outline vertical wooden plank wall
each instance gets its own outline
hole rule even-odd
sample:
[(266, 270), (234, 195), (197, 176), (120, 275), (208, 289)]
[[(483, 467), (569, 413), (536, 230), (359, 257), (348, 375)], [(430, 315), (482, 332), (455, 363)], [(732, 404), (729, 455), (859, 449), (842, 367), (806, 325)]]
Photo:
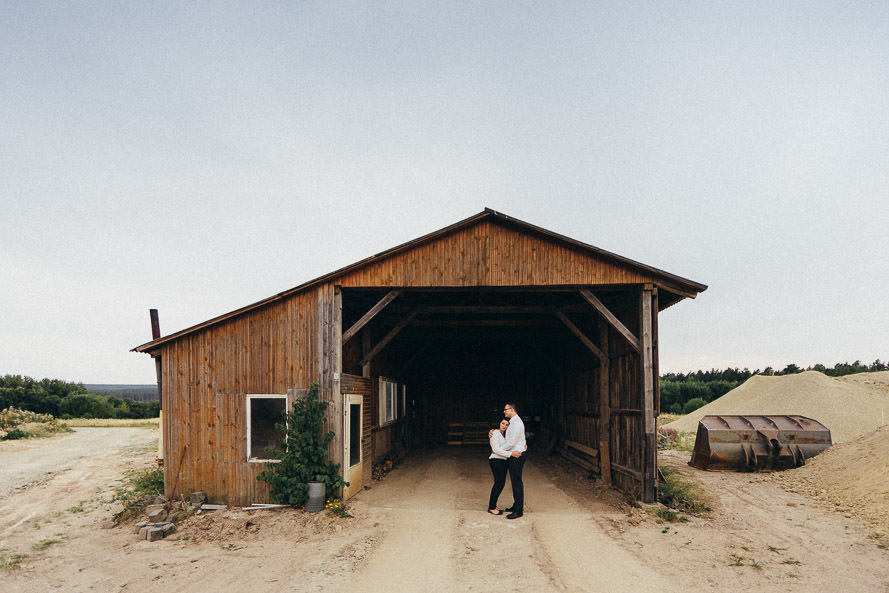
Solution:
[(247, 462), (246, 394), (286, 394), (289, 389), (304, 388), (317, 378), (316, 341), (318, 319), (317, 306), (318, 298), (313, 290), (305, 294), (260, 309), (164, 345), (160, 352), (166, 408), (170, 411), (164, 415), (165, 490), (168, 496), (199, 490), (205, 491), (212, 502), (240, 505), (270, 501), (267, 485), (255, 478), (264, 468), (264, 464)]
[(637, 284), (653, 281), (648, 275), (593, 255), (581, 249), (541, 235), (530, 234), (500, 223), (486, 220), (410, 248), (343, 274), (335, 282), (344, 287), (455, 287), (478, 286), (527, 286)]

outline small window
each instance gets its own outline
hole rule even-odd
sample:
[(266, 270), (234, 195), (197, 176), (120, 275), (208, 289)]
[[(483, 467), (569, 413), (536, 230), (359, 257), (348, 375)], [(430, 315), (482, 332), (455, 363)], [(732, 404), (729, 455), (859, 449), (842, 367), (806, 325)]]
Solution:
[(397, 417), (398, 383), (381, 377), (379, 394), (380, 406), (380, 415), (379, 417), (381, 426), (395, 421)]
[(282, 440), (286, 433), (275, 425), (283, 423), (287, 400), (286, 395), (271, 394), (247, 395), (247, 453), (248, 461), (275, 461), (280, 460), (280, 454), (267, 452), (266, 448), (280, 449)]

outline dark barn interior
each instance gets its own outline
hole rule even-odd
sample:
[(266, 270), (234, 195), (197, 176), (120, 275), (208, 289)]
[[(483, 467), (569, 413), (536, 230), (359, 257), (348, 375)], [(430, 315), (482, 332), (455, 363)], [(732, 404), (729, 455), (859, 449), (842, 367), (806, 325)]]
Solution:
[[(499, 420), (504, 402), (514, 402), (527, 425), (534, 447), (552, 450), (567, 440), (586, 447), (589, 451), (573, 451), (579, 460), (586, 460), (594, 474), (602, 471), (596, 458), (603, 438), (627, 439), (629, 434), (642, 431), (642, 405), (638, 383), (639, 354), (583, 296), (579, 288), (542, 288), (402, 290), (355, 338), (343, 344), (343, 373), (391, 378), (406, 386), (406, 410), (395, 442), (403, 446), (487, 443), (486, 430)], [(595, 291), (595, 296), (633, 335), (638, 335), (640, 286), (611, 287)], [(376, 289), (343, 289), (343, 328), (349, 328), (392, 291)], [(594, 350), (606, 351), (614, 381), (605, 381), (602, 376), (602, 359)], [(634, 475), (642, 469), (634, 459), (619, 459), (616, 464)], [(599, 394), (608, 393), (607, 404)], [(608, 426), (602, 422), (604, 408)]]

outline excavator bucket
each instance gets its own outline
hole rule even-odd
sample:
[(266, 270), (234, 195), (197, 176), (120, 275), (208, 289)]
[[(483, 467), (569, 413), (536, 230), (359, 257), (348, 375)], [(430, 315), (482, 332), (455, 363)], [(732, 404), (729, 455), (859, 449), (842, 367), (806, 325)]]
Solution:
[(788, 469), (804, 465), (806, 460), (830, 447), (832, 443), (829, 429), (816, 420), (796, 415), (708, 415), (701, 419), (698, 426), (694, 450), (689, 464), (700, 469), (747, 471)]

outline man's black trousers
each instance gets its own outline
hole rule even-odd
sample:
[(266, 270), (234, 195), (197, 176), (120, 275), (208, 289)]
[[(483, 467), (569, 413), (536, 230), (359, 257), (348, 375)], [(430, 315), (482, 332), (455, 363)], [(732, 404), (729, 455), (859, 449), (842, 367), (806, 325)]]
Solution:
[(525, 459), (524, 453), (519, 457), (509, 457), (507, 462), (508, 468), (514, 500), (513, 511), (518, 514), (523, 514), (524, 498), (522, 472)]

